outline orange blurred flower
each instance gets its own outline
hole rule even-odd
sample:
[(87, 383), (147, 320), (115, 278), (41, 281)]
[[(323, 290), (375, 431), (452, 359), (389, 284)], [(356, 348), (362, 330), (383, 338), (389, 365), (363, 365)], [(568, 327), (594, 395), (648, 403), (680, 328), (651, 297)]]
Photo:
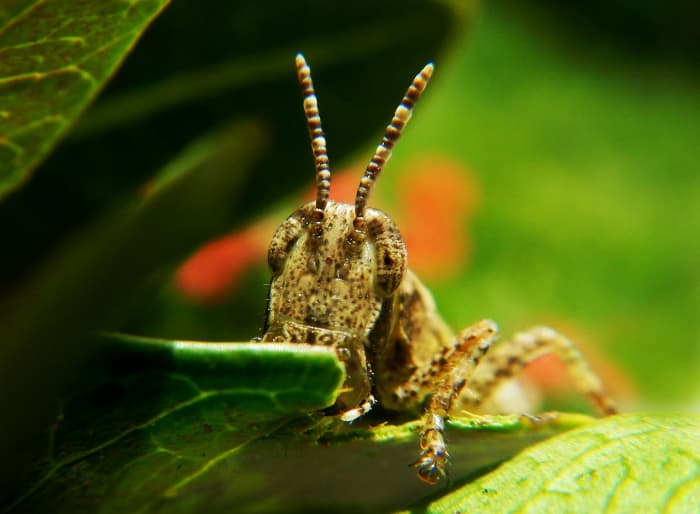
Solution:
[(475, 211), (478, 205), (479, 191), (468, 170), (460, 164), (443, 156), (428, 156), (417, 159), (405, 172), (405, 179), (400, 182), (398, 219), (400, 228), (408, 249), (409, 265), (419, 276), (434, 279), (442, 279), (450, 276), (467, 266), (471, 248), (466, 226), (466, 221)]
[(215, 303), (224, 299), (230, 291), (235, 288), (238, 278), (250, 267), (264, 258), (272, 231), (268, 221), (256, 223), (242, 230), (205, 244), (193, 255), (180, 266), (175, 275), (175, 285), (177, 289), (190, 299), (202, 303)]
[[(551, 326), (556, 326), (558, 330), (572, 340), (584, 356), (592, 369), (601, 379), (609, 395), (622, 405), (628, 405), (636, 403), (637, 397), (637, 389), (633, 381), (627, 373), (616, 365), (591, 343), (594, 336), (579, 328), (573, 323), (560, 319), (551, 319)], [(575, 397), (579, 395), (563, 362), (554, 355), (546, 355), (529, 364), (523, 372), (538, 388), (554, 398)]]

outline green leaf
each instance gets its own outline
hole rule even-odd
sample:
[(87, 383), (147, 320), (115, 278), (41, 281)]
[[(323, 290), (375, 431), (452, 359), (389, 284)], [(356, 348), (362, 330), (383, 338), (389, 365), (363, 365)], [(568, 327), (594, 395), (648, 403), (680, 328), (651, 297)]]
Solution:
[(430, 505), (426, 511), (430, 513), (477, 512), (577, 512), (585, 513), (696, 512), (700, 509), (700, 416), (676, 414), (628, 414), (605, 419), (572, 431), (531, 447), (493, 472), (478, 479)]
[(345, 379), (345, 370), (331, 348), (314, 345), (264, 343), (175, 341), (120, 334), (106, 334), (104, 338), (107, 342), (106, 352), (114, 369), (126, 369), (130, 372), (161, 372), (179, 376), (187, 381), (201, 394), (209, 393), (226, 394), (236, 399), (238, 409), (248, 412), (263, 412), (274, 415), (315, 410), (330, 406), (335, 402), (337, 390)]
[(4, 427), (6, 437), (0, 444), (14, 453), (13, 439), (29, 427), (38, 428), (53, 409), (60, 389), (78, 362), (89, 357), (94, 347), (86, 336), (90, 330), (103, 328), (119, 318), (131, 303), (135, 302), (150, 283), (159, 279), (203, 240), (226, 229), (224, 214), (240, 193), (240, 184), (259, 156), (263, 143), (262, 130), (255, 124), (237, 123), (220, 127), (191, 144), (171, 165), (170, 180), (146, 193), (140, 201), (116, 210), (96, 222), (58, 252), (32, 280), (16, 293), (11, 303), (0, 314), (0, 389), (9, 392), (5, 405), (8, 422)]
[[(424, 504), (411, 512), (661, 512), (695, 512), (700, 500), (700, 417), (688, 415), (628, 414), (596, 421), (581, 415), (557, 414), (546, 422), (520, 416), (452, 417), (447, 424), (453, 484), (467, 484), (453, 492), (449, 483), (434, 487), (421, 483), (408, 464), (417, 458), (420, 419), (398, 425), (381, 423), (381, 417), (369, 418), (364, 426), (351, 427), (317, 415), (298, 415), (332, 403), (345, 374), (333, 351), (315, 346), (254, 343), (213, 343), (166, 341), (116, 334), (107, 337), (105, 354), (113, 379), (69, 400), (50, 435), (48, 454), (34, 456), (34, 467), (14, 496), (0, 498), (7, 512), (72, 512), (81, 510), (195, 513), (227, 511), (259, 512), (354, 511), (384, 512)], [(536, 441), (556, 435), (545, 441), (519, 452)]]
[[(51, 434), (50, 455), (34, 458), (36, 474), (26, 492), (7, 506), (10, 511), (17, 505), (20, 509), (43, 510), (59, 499), (61, 512), (71, 512), (87, 503), (112, 510), (119, 506), (129, 511), (150, 510), (165, 498), (176, 496), (192, 482), (205, 481), (221, 472), (218, 467), (237, 457), (252, 441), (265, 436), (289, 421), (291, 414), (319, 409), (333, 403), (344, 378), (344, 369), (332, 349), (317, 346), (243, 343), (211, 343), (162, 341), (116, 335), (110, 338), (120, 344), (108, 345), (108, 352), (118, 352), (109, 359), (116, 369), (128, 366), (131, 371), (118, 373), (112, 381), (69, 401), (60, 416), (61, 422)], [(234, 491), (239, 495), (257, 483), (254, 477), (229, 476)]]
[[(381, 418), (364, 420), (365, 426), (354, 427), (317, 415), (303, 414), (332, 404), (344, 379), (344, 369), (331, 349), (299, 344), (177, 342), (113, 334), (104, 339), (104, 358), (113, 378), (68, 400), (49, 436), (49, 444), (38, 445), (31, 472), (21, 478), (16, 494), (0, 499), (8, 512), (73, 512), (77, 510), (109, 512), (228, 512), (394, 510), (444, 491), (421, 483), (408, 464), (417, 458), (420, 420), (397, 425), (379, 423)], [(462, 480), (508, 457), (534, 441), (591, 421), (588, 417), (562, 414), (552, 422), (540, 425), (518, 416), (453, 418), (448, 424), (453, 479)]]
[(105, 84), (149, 24), (167, 4), (167, 0), (143, 0), (132, 2), (110, 0), (59, 2), (25, 0), (14, 2), (0, 12), (0, 60), (3, 64), (0, 74), (0, 200), (28, 178), (29, 174), (51, 149)]

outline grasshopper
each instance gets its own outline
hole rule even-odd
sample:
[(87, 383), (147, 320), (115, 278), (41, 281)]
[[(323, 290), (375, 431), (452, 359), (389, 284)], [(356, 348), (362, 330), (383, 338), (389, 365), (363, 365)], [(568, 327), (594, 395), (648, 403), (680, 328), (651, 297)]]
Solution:
[(459, 407), (479, 413), (498, 387), (532, 361), (545, 354), (554, 352), (566, 365), (579, 389), (603, 415), (617, 413), (617, 408), (572, 342), (552, 329), (537, 326), (496, 345), (497, 325), (491, 320), (480, 321), (455, 335), (439, 315), (430, 292), (407, 266), (407, 250), (395, 222), (384, 212), (367, 207), (368, 197), (435, 69), (431, 62), (416, 75), (402, 99), (360, 181), (353, 205), (329, 201), (331, 175), (325, 137), (309, 66), (301, 54), (296, 55), (296, 65), (316, 171), (316, 199), (297, 209), (276, 229), (269, 248), (268, 261), (272, 274), (262, 341), (317, 344), (333, 347), (346, 369), (346, 381), (332, 409), (342, 421), (351, 421), (368, 412), (376, 401), (387, 410), (424, 412), (420, 437), (420, 456), (413, 465), (422, 480), (433, 485), (446, 475), (448, 456), (444, 435), (444, 421), (459, 399)]

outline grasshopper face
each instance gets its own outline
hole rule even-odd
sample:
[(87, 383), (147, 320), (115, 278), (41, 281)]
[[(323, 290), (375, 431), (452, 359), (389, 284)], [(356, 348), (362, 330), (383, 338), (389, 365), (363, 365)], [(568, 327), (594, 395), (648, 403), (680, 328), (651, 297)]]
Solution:
[(354, 407), (369, 395), (370, 386), (366, 351), (371, 345), (371, 335), (386, 301), (391, 302), (394, 294), (406, 274), (406, 251), (404, 243), (393, 221), (381, 211), (367, 208), (365, 220), (366, 232), (359, 232), (354, 224), (355, 216), (354, 206), (328, 201), (321, 222), (315, 221), (316, 211), (313, 201), (296, 210), (277, 230), (270, 245), (268, 260), (273, 275), (270, 290), (266, 328), (263, 340), (272, 341), (334, 345), (341, 359), (345, 361), (348, 377), (346, 388), (350, 390), (340, 396), (336, 405), (340, 410)]
[[(311, 201), (291, 215), (276, 231), (269, 250), (268, 259), (273, 275), (269, 303), (268, 331), (279, 331), (281, 327), (294, 325), (307, 327), (319, 335), (325, 330), (342, 332), (367, 344), (369, 334), (379, 315), (383, 300), (393, 295), (404, 276), (406, 268), (406, 251), (404, 243), (393, 221), (385, 213), (369, 208), (365, 216), (367, 231), (360, 239), (353, 225), (355, 217), (354, 207), (347, 204), (328, 202), (323, 221), (316, 225), (313, 220), (315, 204)], [(324, 340), (311, 340), (307, 338), (286, 340), (323, 344)], [(287, 334), (292, 337), (300, 335), (288, 330)], [(320, 234), (314, 234), (312, 229), (320, 229)]]

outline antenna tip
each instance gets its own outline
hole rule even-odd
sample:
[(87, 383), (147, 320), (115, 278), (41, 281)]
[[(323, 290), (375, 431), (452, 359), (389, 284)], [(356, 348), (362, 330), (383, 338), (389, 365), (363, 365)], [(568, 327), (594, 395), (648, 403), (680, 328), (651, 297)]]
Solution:
[(425, 65), (420, 74), (422, 75), (427, 79), (431, 77), (434, 70), (434, 63), (435, 62), (431, 61)]
[(300, 52), (299, 51), (296, 55), (296, 61), (297, 67), (301, 67), (307, 64), (303, 54)]

